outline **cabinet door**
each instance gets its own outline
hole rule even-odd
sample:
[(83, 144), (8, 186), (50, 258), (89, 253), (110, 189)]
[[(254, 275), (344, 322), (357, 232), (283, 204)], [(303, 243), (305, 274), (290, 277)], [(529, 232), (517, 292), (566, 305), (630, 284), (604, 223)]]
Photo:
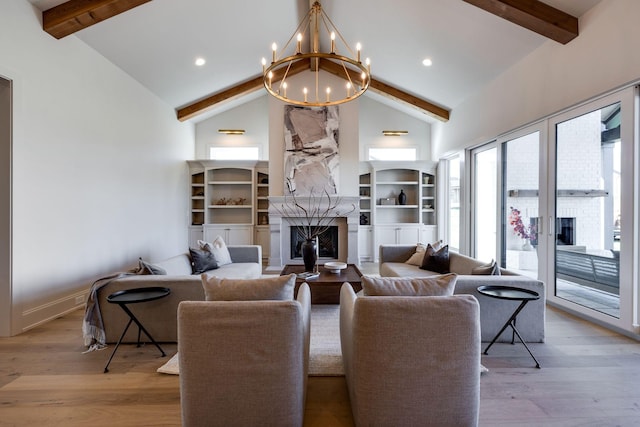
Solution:
[(421, 230), (421, 237), (419, 241), (426, 244), (427, 243), (432, 243), (437, 241), (437, 230), (436, 226), (423, 226)]
[(203, 230), (202, 226), (192, 226), (190, 227), (189, 228), (189, 247), (194, 248), (198, 248), (198, 240), (203, 240)]
[(230, 245), (248, 245), (252, 244), (252, 227), (248, 226), (236, 226), (232, 227), (227, 227), (227, 239), (225, 239), (225, 242)]
[(415, 244), (420, 241), (420, 227), (410, 227), (405, 226), (397, 228), (397, 239), (396, 244)]
[(225, 241), (225, 243), (229, 243), (228, 238), (227, 228), (223, 225), (204, 225), (204, 240), (208, 242), (212, 242), (217, 238), (215, 237), (221, 236)]
[(373, 231), (372, 227), (366, 226), (368, 227), (359, 227), (358, 237), (358, 241), (359, 259), (362, 261), (372, 261), (373, 247)]
[(255, 227), (255, 237), (254, 244), (262, 246), (262, 255), (263, 259), (269, 258), (270, 254), (270, 232), (269, 227)]
[(380, 226), (376, 228), (376, 247), (383, 244), (397, 244), (397, 235), (399, 227), (393, 227), (395, 226), (387, 227), (382, 227)]

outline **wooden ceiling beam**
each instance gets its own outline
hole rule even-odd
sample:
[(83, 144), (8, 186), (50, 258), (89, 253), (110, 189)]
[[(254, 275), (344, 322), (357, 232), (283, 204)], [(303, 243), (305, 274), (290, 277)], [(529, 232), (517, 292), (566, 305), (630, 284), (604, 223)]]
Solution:
[[(401, 103), (407, 104), (436, 119), (445, 122), (449, 120), (450, 115), (450, 111), (421, 98), (415, 96), (395, 87), (380, 81), (372, 77), (370, 85), (370, 89), (377, 93)], [(320, 62), (320, 69), (340, 77), (344, 78), (344, 68), (332, 61), (324, 60)], [(359, 82), (361, 78), (359, 72), (351, 69), (347, 69), (350, 79), (354, 82)]]
[(579, 35), (578, 22), (577, 18), (538, 0), (462, 0), (466, 2), (509, 21), (565, 45)]
[[(259, 75), (236, 85), (228, 89), (218, 92), (200, 100), (185, 106), (177, 109), (177, 117), (179, 121), (185, 121), (205, 112), (209, 110), (221, 102), (230, 100), (257, 90), (263, 87), (263, 76)], [(287, 77), (295, 75), (303, 71), (308, 71), (310, 64), (308, 60), (303, 60), (295, 63), (288, 71)], [(272, 82), (280, 81), (284, 76), (285, 69), (278, 69), (274, 74)]]
[(152, 0), (70, 0), (66, 2), (42, 12), (43, 29), (57, 39), (59, 39), (134, 8)]

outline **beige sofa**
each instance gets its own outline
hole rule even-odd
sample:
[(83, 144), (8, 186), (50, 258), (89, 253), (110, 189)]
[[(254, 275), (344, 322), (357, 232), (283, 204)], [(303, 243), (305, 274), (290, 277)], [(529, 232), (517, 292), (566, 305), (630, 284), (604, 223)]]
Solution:
[(350, 285), (346, 284), (341, 287), (340, 312), (340, 330), (343, 361), (354, 421), (356, 426), (474, 426), (478, 425), (480, 392), (480, 335), (478, 302), (470, 295), (438, 296), (357, 296)]
[[(497, 299), (482, 295), (476, 290), (481, 285), (499, 285), (510, 286), (527, 289), (537, 292), (540, 296), (539, 300), (529, 302), (517, 318), (517, 327), (525, 342), (544, 342), (545, 334), (545, 287), (543, 282), (501, 268), (501, 276), (472, 275), (472, 270), (484, 264), (480, 261), (454, 252), (449, 252), (450, 271), (459, 275), (454, 292), (456, 294), (469, 294), (476, 297), (480, 305), (481, 338), (483, 342), (490, 342), (518, 306), (520, 302)], [(423, 270), (418, 267), (405, 262), (416, 252), (416, 245), (381, 245), (379, 249), (379, 272), (382, 277), (423, 277), (440, 273)], [(497, 342), (510, 342), (512, 338), (511, 328), (507, 328), (499, 338)]]
[[(110, 281), (97, 291), (97, 304), (103, 320), (107, 344), (117, 342), (129, 319), (122, 309), (116, 304), (109, 303), (106, 298), (112, 293), (126, 289), (150, 287), (167, 287), (172, 291), (169, 296), (158, 300), (136, 304), (132, 304), (128, 306), (157, 342), (177, 342), (177, 314), (178, 304), (182, 301), (204, 301), (205, 298), (200, 275), (193, 275), (189, 253), (185, 253), (154, 264), (166, 270), (167, 275), (130, 275)], [(261, 245), (230, 245), (227, 246), (233, 262), (205, 273), (223, 278), (244, 279), (258, 278), (262, 275), (261, 252)], [(138, 329), (134, 324), (127, 332), (123, 342), (136, 342)], [(146, 339), (144, 332), (141, 339)]]
[(299, 288), (296, 300), (229, 301), (183, 302), (179, 305), (178, 314), (180, 382), (182, 425), (186, 427), (203, 426), (294, 426), (299, 427), (303, 425), (309, 357), (310, 323), (310, 290), (306, 283)]

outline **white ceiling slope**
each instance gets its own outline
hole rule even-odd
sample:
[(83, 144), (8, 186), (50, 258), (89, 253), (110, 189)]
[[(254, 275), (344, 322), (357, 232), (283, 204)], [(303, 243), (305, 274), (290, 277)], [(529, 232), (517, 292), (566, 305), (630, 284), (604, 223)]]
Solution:
[[(307, 0), (234, 1), (188, 0), (154, 0), (74, 34), (176, 109), (258, 75), (261, 71), (260, 58), (269, 57), (271, 42), (282, 44), (289, 39), (309, 5)], [(347, 41), (353, 44), (360, 42), (363, 47), (363, 57), (371, 57), (372, 73), (375, 78), (438, 105), (454, 110), (462, 101), (548, 40), (544, 37), (459, 0), (323, 0), (322, 6)], [(548, 4), (578, 18), (601, 0), (542, 0)], [(65, 2), (65, 0), (28, 0), (41, 11)], [(207, 61), (204, 67), (195, 67), (195, 57), (203, 57)], [(427, 57), (433, 60), (433, 67), (423, 67), (422, 60)], [(432, 121), (426, 114), (420, 114), (421, 119)], [(207, 114), (191, 120), (198, 121), (212, 114)]]

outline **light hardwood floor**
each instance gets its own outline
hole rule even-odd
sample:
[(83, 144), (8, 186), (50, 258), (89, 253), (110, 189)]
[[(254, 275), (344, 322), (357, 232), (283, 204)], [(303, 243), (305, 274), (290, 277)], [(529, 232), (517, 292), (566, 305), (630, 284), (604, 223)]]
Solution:
[[(178, 377), (155, 373), (156, 368), (166, 361), (151, 344), (137, 349), (134, 345), (122, 345), (112, 362), (109, 373), (104, 374), (103, 369), (112, 348), (84, 355), (80, 328), (82, 311), (77, 311), (18, 336), (0, 339), (0, 426), (140, 426), (181, 425)], [(547, 313), (547, 343), (532, 344), (531, 348), (542, 364), (542, 369), (535, 369), (532, 360), (522, 345), (496, 344), (481, 361), (491, 370), (481, 378), (481, 426), (488, 426), (640, 426), (640, 343), (550, 308)], [(305, 426), (324, 427), (353, 425), (344, 377), (310, 377), (305, 419)], [(176, 350), (176, 344), (163, 344), (169, 358)]]

